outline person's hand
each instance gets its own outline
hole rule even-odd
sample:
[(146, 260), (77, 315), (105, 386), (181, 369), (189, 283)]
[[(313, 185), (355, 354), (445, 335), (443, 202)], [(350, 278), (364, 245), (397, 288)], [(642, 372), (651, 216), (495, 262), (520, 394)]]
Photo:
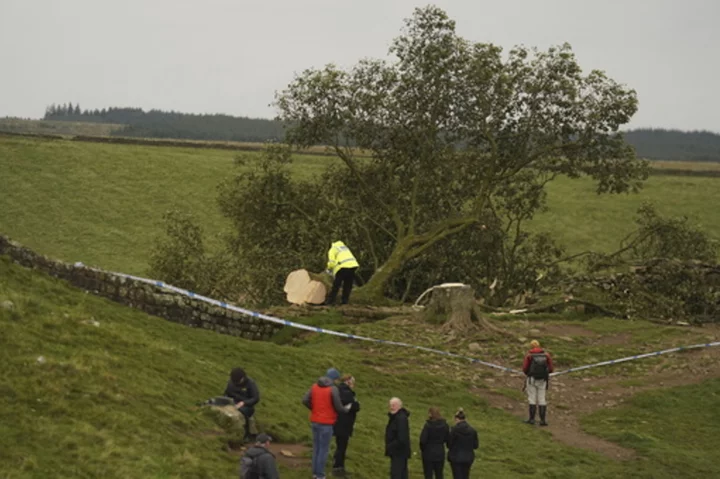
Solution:
[(344, 408), (346, 411), (350, 411), (351, 407), (352, 407), (352, 403), (350, 403), (346, 405), (345, 404)]
[(238, 402), (236, 406), (237, 408), (241, 408), (243, 407), (245, 403), (243, 401), (239, 401), (241, 402)]

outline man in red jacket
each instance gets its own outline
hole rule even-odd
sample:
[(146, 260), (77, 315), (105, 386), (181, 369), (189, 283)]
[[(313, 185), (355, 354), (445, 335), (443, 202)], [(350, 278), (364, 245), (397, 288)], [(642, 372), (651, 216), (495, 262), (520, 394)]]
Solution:
[(313, 445), (312, 466), (314, 479), (325, 479), (325, 466), (328, 458), (330, 446), (333, 434), (333, 427), (339, 414), (348, 414), (349, 407), (343, 407), (339, 391), (333, 382), (340, 378), (340, 372), (331, 367), (324, 376), (319, 378), (317, 382), (308, 390), (303, 399), (303, 403), (310, 411), (310, 418), (313, 437)]
[(536, 412), (539, 408), (540, 420), (540, 426), (547, 426), (546, 417), (547, 404), (546, 401), (546, 392), (549, 381), (549, 374), (553, 372), (553, 366), (551, 356), (543, 350), (537, 340), (532, 340), (530, 350), (525, 357), (523, 365), (523, 371), (526, 376), (526, 388), (529, 405), (529, 419), (525, 422), (534, 426)]

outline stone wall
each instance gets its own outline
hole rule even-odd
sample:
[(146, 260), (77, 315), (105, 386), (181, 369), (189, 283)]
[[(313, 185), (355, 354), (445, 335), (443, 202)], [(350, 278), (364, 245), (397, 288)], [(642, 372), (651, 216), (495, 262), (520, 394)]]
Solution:
[(7, 255), (16, 263), (65, 280), (72, 285), (92, 293), (177, 323), (253, 340), (267, 340), (279, 330), (282, 326), (208, 304), (177, 293), (126, 278), (118, 277), (109, 273), (94, 271), (83, 266), (77, 266), (42, 256), (0, 234), (0, 255)]

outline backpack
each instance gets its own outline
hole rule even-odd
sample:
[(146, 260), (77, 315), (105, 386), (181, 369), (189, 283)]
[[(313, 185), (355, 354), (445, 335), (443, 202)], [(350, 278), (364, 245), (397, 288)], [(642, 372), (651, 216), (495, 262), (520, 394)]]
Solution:
[(528, 371), (528, 376), (537, 379), (548, 379), (549, 373), (547, 358), (546, 354), (544, 352), (540, 353), (535, 353), (531, 355), (532, 357), (530, 365)]
[(272, 454), (266, 451), (262, 453), (253, 457), (248, 456), (247, 453), (242, 458), (240, 464), (240, 479), (260, 479), (260, 477), (257, 463), (258, 459), (266, 454)]

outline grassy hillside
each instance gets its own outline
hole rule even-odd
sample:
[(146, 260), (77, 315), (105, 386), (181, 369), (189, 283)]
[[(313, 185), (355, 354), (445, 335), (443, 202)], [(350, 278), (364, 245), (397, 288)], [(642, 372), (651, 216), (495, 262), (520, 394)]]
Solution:
[[(483, 383), (456, 378), (439, 367), (455, 369), (443, 360), (405, 371), (417, 357), (429, 358), (407, 350), (404, 357), (388, 361), (358, 349), (359, 345), (324, 339), (293, 347), (243, 340), (173, 324), (68, 288), (61, 282), (11, 264), (6, 258), (0, 258), (0, 303), (12, 301), (13, 309), (0, 308), (0, 359), (3, 365), (0, 384), (0, 477), (212, 478), (235, 477), (237, 456), (224, 450), (225, 439), (204, 412), (193, 406), (195, 402), (220, 392), (230, 368), (241, 364), (258, 380), (264, 397), (257, 416), (262, 427), (283, 442), (308, 443), (307, 414), (299, 399), (317, 375), (332, 365), (356, 375), (358, 396), (362, 404), (356, 435), (352, 440), (347, 465), (361, 478), (372, 479), (385, 476), (388, 464), (381, 451), (387, 399), (395, 394), (403, 398), (411, 412), (412, 438), (418, 438), (425, 409), (437, 404), (447, 413), (462, 405), (481, 435), (481, 452), (472, 477), (634, 478), (706, 477), (709, 465), (716, 464), (717, 435), (703, 423), (713, 417), (667, 406), (680, 398), (692, 397), (695, 405), (711, 405), (718, 383), (664, 393), (629, 407), (650, 407), (642, 421), (633, 424), (635, 436), (621, 435), (621, 441), (660, 429), (669, 422), (697, 432), (693, 435), (658, 434), (638, 445), (638, 458), (622, 462), (553, 441), (547, 431), (528, 427), (506, 412), (489, 406), (483, 395), (470, 392)], [(601, 413), (588, 424), (599, 433), (616, 438), (618, 412)], [(308, 470), (283, 467), (282, 478), (307, 478)], [(416, 456), (410, 463), (415, 478), (421, 465)], [(654, 460), (670, 447), (676, 452), (659, 461)], [(472, 370), (467, 364), (458, 363), (462, 370)], [(656, 406), (664, 415), (651, 413)]]
[[(212, 235), (221, 232), (226, 224), (218, 213), (215, 201), (217, 183), (235, 171), (231, 160), (237, 155), (233, 151), (129, 145), (116, 145), (0, 136), (0, 168), (3, 192), (0, 196), (0, 231), (44, 253), (70, 261), (81, 260), (86, 263), (132, 273), (145, 273), (150, 249), (159, 232), (159, 222), (164, 211), (175, 208), (195, 213), (206, 231)], [(720, 178), (654, 176), (649, 179), (643, 192), (637, 195), (596, 196), (590, 181), (560, 179), (549, 187), (549, 211), (536, 218), (532, 228), (553, 232), (573, 253), (590, 249), (609, 251), (633, 228), (631, 222), (637, 209), (643, 201), (655, 202), (660, 213), (672, 215), (687, 214), (697, 220), (716, 238), (720, 238), (720, 213), (709, 205), (720, 204)], [(297, 175), (311, 175), (318, 171), (330, 158), (302, 155), (296, 160)]]

